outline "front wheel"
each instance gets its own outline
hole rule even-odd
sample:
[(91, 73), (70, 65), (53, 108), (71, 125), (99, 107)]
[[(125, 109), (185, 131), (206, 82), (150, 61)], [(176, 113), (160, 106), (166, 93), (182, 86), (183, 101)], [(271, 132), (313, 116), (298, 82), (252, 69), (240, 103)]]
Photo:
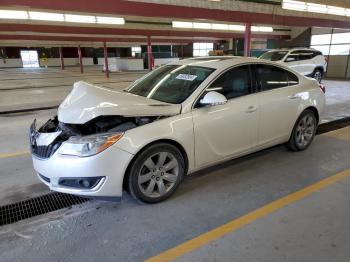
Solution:
[(175, 146), (164, 143), (159, 143), (152, 145), (141, 152), (136, 158), (131, 165), (129, 176), (129, 191), (133, 197), (147, 203), (155, 203), (160, 202), (168, 198), (176, 189), (182, 180), (185, 170), (185, 166), (183, 157), (180, 151)]
[(288, 143), (288, 147), (293, 151), (301, 151), (306, 149), (312, 142), (314, 138), (316, 132), (317, 126), (317, 120), (314, 112), (310, 110), (305, 110), (300, 116), (297, 121), (293, 129), (292, 134)]

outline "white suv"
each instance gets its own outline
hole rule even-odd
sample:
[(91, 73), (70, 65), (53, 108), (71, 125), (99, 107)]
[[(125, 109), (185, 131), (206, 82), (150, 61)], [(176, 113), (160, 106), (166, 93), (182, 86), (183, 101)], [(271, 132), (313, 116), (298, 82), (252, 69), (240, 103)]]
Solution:
[(320, 51), (314, 49), (308, 48), (295, 48), (293, 49), (277, 49), (269, 51), (263, 54), (258, 58), (262, 59), (283, 63), (297, 71), (303, 75), (315, 78), (320, 83), (326, 71), (327, 67), (327, 60)]

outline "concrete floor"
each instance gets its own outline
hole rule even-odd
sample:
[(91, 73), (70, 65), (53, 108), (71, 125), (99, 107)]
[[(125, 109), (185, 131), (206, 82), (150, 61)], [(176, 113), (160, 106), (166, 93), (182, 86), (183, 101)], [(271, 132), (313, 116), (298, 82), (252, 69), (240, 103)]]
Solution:
[[(146, 205), (138, 203), (126, 195), (122, 203), (117, 204), (113, 203), (93, 201), (69, 210), (63, 210), (0, 228), (0, 261), (25, 261), (54, 261), (96, 261), (97, 257), (103, 261), (141, 261), (173, 247), (289, 194), (328, 177), (350, 168), (349, 156), (350, 152), (350, 127), (336, 136), (322, 135), (317, 137), (311, 147), (305, 152), (293, 153), (286, 150), (284, 146), (275, 147), (198, 173), (187, 178), (173, 197), (167, 201), (156, 205)], [(350, 255), (347, 244), (350, 239), (348, 218), (349, 214), (349, 181), (345, 180), (340, 183), (284, 208), (268, 216), (180, 258), (180, 261), (268, 261), (346, 261)], [(31, 176), (29, 156), (17, 159), (18, 163), (22, 162)], [(9, 167), (1, 160), (2, 172), (6, 173)], [(335, 260), (327, 258), (340, 258)]]
[[(286, 150), (284, 146), (276, 147), (202, 171), (187, 178), (173, 197), (166, 202), (155, 205), (140, 204), (126, 195), (121, 203), (92, 201), (68, 210), (62, 210), (0, 228), (0, 261), (141, 261), (182, 243), (298, 190), (350, 168), (350, 127), (334, 132), (316, 137), (311, 147), (305, 152), (293, 153)], [(349, 178), (337, 183), (281, 209), (242, 228), (179, 257), (180, 261), (348, 261), (350, 251), (347, 244), (350, 240), (350, 227), (348, 221), (350, 215)], [(0, 115), (0, 206), (45, 193), (49, 191), (35, 176), (29, 155), (22, 152), (28, 151), (27, 130), (34, 117), (41, 123), (54, 114), (56, 110), (46, 110)], [(3, 89), (21, 87), (16, 90), (0, 90), (0, 107), (5, 111), (21, 108), (20, 104), (27, 99), (29, 106), (40, 98), (40, 103), (47, 103), (46, 96), (50, 96), (50, 103), (55, 104), (69, 92), (71, 83), (82, 77), (73, 67), (62, 74), (57, 69), (33, 72), (9, 69), (0, 72), (0, 85)], [(328, 101), (324, 121), (335, 119), (350, 114), (350, 91), (349, 82), (335, 81), (326, 81)], [(105, 80), (102, 73), (92, 67), (86, 76), (95, 79), (100, 76), (103, 85), (119, 89), (144, 73), (112, 74), (113, 83)], [(16, 93), (25, 90), (32, 94), (32, 103), (26, 93)], [(50, 84), (57, 86), (57, 93), (52, 91), (56, 87), (44, 88)], [(36, 77), (35, 88), (28, 87)], [(123, 79), (127, 82), (119, 83), (117, 79)]]
[(23, 69), (0, 69), (0, 112), (18, 110), (46, 107), (58, 106), (62, 100), (66, 97), (71, 90), (74, 82), (79, 81), (85, 81), (103, 86), (111, 89), (118, 90), (125, 88), (138, 78), (145, 74), (145, 71), (117, 73), (111, 73), (109, 79), (106, 78), (100, 67), (91, 66), (85, 68), (84, 74), (81, 74), (76, 67), (69, 67), (63, 71), (57, 68)]

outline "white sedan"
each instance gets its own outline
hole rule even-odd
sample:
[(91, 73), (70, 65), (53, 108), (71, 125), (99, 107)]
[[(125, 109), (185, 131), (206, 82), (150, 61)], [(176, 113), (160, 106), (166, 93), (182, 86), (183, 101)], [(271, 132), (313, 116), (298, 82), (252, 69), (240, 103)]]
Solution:
[(233, 57), (208, 57), (183, 60), (158, 68), (138, 80), (121, 93), (82, 82), (77, 82), (72, 91), (59, 107), (58, 114), (37, 130), (35, 120), (30, 129), (30, 139), (33, 163), (39, 178), (54, 191), (104, 199), (120, 199), (124, 188), (130, 192), (133, 197), (149, 203), (159, 202), (169, 197), (177, 188), (185, 175), (212, 165), (282, 143), (286, 143), (292, 151), (305, 150), (313, 140), (325, 103), (324, 87), (312, 79), (307, 78), (283, 65), (251, 58)]

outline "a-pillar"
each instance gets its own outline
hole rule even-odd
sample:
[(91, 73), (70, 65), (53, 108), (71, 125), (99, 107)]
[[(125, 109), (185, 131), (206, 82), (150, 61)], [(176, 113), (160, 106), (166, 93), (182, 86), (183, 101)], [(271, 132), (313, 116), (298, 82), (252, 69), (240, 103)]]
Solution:
[(250, 57), (251, 49), (251, 25), (252, 24), (248, 23), (244, 26), (246, 27), (245, 31), (244, 48), (244, 56), (248, 57), (249, 55)]
[(82, 53), (80, 45), (78, 47), (78, 53), (80, 68), (80, 72), (83, 73), (83, 64), (82, 57)]
[(107, 48), (106, 41), (103, 42), (104, 54), (105, 70), (105, 74), (108, 79), (109, 77), (109, 73), (108, 58), (108, 52)]
[(60, 62), (61, 64), (61, 70), (64, 70), (64, 59), (63, 54), (62, 47), (59, 47)]
[(147, 39), (147, 47), (148, 63), (148, 69), (151, 71), (153, 69), (153, 65), (152, 50), (151, 40), (151, 36), (148, 36)]

